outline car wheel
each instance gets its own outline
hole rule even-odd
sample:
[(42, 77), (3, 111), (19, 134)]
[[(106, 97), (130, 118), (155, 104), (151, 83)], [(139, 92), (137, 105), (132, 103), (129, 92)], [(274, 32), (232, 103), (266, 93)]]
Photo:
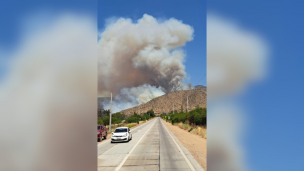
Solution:
[(98, 138), (98, 142), (100, 142), (100, 138)]

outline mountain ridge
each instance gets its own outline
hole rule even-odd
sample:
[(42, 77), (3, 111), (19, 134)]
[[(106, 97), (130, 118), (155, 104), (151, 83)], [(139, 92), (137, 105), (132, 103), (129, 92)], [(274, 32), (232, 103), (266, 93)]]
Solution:
[(186, 90), (178, 91), (166, 94), (153, 99), (146, 103), (127, 109), (120, 111), (120, 113), (128, 115), (132, 115), (134, 112), (139, 113), (139, 107), (140, 109), (140, 114), (146, 113), (149, 110), (153, 109), (155, 114), (158, 115), (169, 112), (173, 111), (173, 101), (174, 103), (174, 110), (179, 112), (180, 110), (186, 111), (187, 107), (187, 97), (188, 95), (188, 99), (189, 111), (194, 109), (197, 107), (206, 107), (206, 100), (207, 95), (206, 93), (206, 89), (193, 89), (191, 90)]

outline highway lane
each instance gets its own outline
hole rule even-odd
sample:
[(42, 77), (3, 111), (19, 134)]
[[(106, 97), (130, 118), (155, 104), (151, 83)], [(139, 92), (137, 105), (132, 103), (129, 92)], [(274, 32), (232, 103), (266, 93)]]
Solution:
[(131, 130), (133, 135), (133, 139), (126, 143), (112, 143), (112, 144), (108, 141), (98, 145), (98, 170), (112, 170), (129, 171), (156, 170), (173, 171), (186, 170), (197, 170), (204, 171), (191, 155), (188, 151), (178, 140), (165, 126), (159, 118), (156, 118), (151, 121), (142, 125), (137, 128)]

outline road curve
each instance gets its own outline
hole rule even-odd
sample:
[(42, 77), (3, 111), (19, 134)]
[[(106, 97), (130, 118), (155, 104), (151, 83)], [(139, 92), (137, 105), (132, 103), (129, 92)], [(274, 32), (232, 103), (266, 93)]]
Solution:
[(195, 170), (200, 171), (204, 171), (189, 152), (162, 122), (160, 118), (156, 118), (151, 121), (131, 130), (133, 137), (131, 141), (124, 143), (112, 143), (107, 141), (98, 145), (98, 171), (112, 171), (116, 170), (123, 171), (140, 171), (147, 170), (176, 171), (191, 171)]

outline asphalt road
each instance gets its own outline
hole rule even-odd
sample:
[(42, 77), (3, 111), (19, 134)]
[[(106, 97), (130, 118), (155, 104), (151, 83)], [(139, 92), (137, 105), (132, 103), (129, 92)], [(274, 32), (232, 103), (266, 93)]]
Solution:
[(145, 170), (178, 171), (204, 171), (189, 152), (162, 122), (159, 117), (152, 120), (136, 128), (131, 129), (133, 138), (130, 142), (115, 143), (111, 143), (109, 138), (98, 145), (98, 171), (109, 171), (118, 170), (123, 171), (141, 171)]

